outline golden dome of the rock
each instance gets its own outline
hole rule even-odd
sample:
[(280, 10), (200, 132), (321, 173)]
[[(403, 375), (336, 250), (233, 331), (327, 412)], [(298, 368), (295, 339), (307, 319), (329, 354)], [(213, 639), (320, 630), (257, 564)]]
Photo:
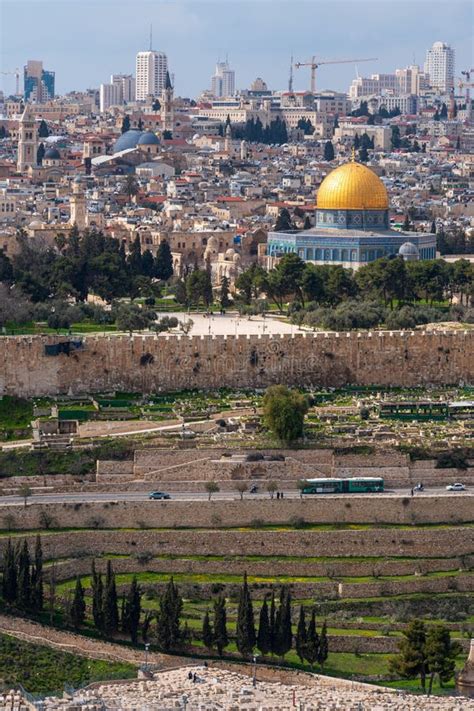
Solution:
[(317, 193), (317, 208), (322, 209), (386, 210), (389, 206), (387, 190), (378, 176), (369, 168), (362, 164), (355, 162), (350, 162), (340, 166), (332, 171), (322, 182)]

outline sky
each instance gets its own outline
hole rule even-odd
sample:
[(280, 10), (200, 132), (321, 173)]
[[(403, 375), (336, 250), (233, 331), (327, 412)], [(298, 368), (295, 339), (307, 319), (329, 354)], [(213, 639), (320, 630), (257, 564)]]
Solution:
[[(111, 73), (135, 73), (135, 54), (149, 47), (150, 23), (153, 27), (153, 48), (167, 52), (170, 70), (175, 74), (175, 95), (196, 97), (210, 82), (217, 58), (227, 59), (236, 73), (236, 88), (247, 88), (258, 75), (273, 89), (287, 89), (291, 53), (296, 61), (306, 61), (313, 55), (322, 60), (376, 57), (377, 61), (323, 66), (318, 71), (317, 88), (347, 90), (354, 76), (389, 71), (414, 63), (423, 64), (426, 50), (436, 40), (446, 41), (456, 50), (456, 74), (474, 65), (474, 2), (469, 0), (256, 0), (14, 0), (0, 0), (0, 65), (3, 72), (23, 67), (28, 59), (42, 59), (45, 68), (56, 72), (56, 92), (62, 94), (72, 90), (83, 90), (110, 81)], [(294, 89), (309, 89), (309, 68), (295, 70)], [(13, 76), (0, 76), (0, 87), (8, 94), (14, 92), (15, 80)]]

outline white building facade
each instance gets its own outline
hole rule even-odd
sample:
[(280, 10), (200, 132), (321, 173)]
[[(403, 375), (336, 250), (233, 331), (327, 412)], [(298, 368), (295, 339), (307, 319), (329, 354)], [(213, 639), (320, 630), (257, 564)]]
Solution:
[(235, 71), (230, 69), (228, 62), (218, 62), (216, 65), (215, 75), (211, 78), (211, 91), (214, 97), (218, 98), (223, 97), (232, 97), (235, 93)]
[(443, 42), (438, 41), (433, 44), (431, 48), (427, 50), (426, 59), (424, 67), (425, 71), (429, 76), (429, 85), (441, 94), (449, 93), (454, 86), (455, 56), (455, 51), (450, 46)]
[(165, 53), (152, 50), (139, 52), (136, 57), (136, 101), (144, 101), (150, 96), (156, 97), (160, 96), (165, 86), (168, 67), (168, 61)]

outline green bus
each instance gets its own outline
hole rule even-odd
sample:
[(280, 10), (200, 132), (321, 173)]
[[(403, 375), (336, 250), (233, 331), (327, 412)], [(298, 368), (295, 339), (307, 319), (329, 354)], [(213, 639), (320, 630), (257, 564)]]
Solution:
[(303, 494), (363, 493), (380, 492), (384, 492), (384, 479), (379, 477), (356, 477), (354, 478), (345, 478), (341, 479), (335, 478), (328, 478), (310, 479), (306, 480), (305, 485), (302, 490)]

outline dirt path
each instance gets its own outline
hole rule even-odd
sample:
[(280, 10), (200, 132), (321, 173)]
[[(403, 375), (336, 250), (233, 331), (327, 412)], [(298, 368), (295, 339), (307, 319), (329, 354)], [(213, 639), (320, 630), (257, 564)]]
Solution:
[[(69, 632), (58, 630), (26, 619), (10, 616), (0, 615), (0, 632), (30, 643), (47, 646), (63, 652), (67, 652), (91, 658), (117, 662), (123, 662), (133, 664), (137, 666), (145, 662), (145, 652), (109, 642), (93, 639)], [(150, 652), (148, 656), (148, 663), (162, 667), (175, 667), (181, 664), (189, 664), (190, 660), (174, 656)]]

